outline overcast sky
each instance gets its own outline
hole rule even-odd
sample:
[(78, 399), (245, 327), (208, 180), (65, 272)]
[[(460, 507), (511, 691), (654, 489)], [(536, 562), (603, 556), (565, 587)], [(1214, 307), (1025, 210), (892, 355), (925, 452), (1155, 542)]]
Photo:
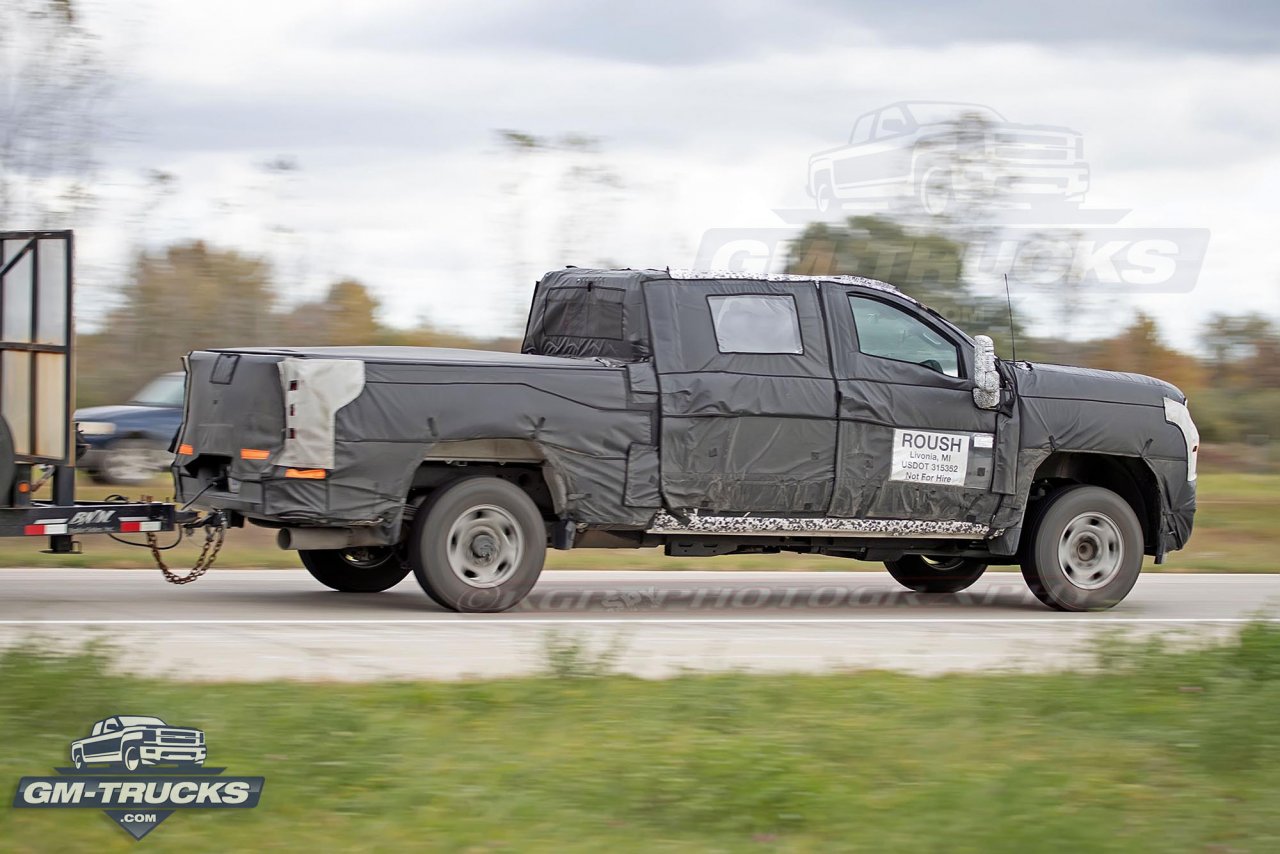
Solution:
[[(89, 19), (120, 68), (119, 111), (125, 132), (104, 154), (103, 207), (80, 247), (100, 287), (131, 244), (194, 237), (271, 255), (293, 300), (313, 296), (336, 276), (356, 276), (375, 290), (391, 323), (423, 319), (475, 333), (494, 333), (522, 309), (533, 275), (561, 265), (689, 266), (707, 229), (784, 227), (778, 212), (813, 209), (804, 189), (809, 155), (844, 142), (857, 115), (898, 100), (959, 101), (987, 104), (1015, 123), (1067, 126), (1083, 133), (1091, 175), (1087, 206), (1125, 210), (1124, 227), (1210, 229), (1199, 285), (1188, 294), (1147, 294), (1130, 301), (1159, 315), (1171, 340), (1184, 344), (1208, 311), (1261, 309), (1280, 316), (1280, 144), (1280, 5), (1269, 3), (1115, 2), (1034, 3), (986, 0), (961, 8), (939, 0), (901, 0), (893, 4), (831, 0), (654, 0), (641, 4), (603, 4), (577, 0), (293, 2), (114, 0), (91, 5)], [(556, 138), (573, 132), (602, 138), (603, 153), (580, 162), (614, 177), (610, 184), (565, 179), (565, 155), (537, 155), (525, 166), (495, 142), (500, 127)], [(140, 225), (143, 171), (162, 168), (177, 177), (175, 192)], [(260, 164), (285, 156), (297, 162), (297, 171), (272, 175)]]

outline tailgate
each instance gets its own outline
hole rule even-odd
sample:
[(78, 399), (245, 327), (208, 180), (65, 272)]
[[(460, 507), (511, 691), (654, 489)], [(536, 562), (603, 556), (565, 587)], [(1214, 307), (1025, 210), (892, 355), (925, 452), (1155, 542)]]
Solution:
[(187, 394), (178, 443), (174, 474), (180, 500), (190, 501), (200, 494), (199, 506), (214, 506), (263, 515), (269, 514), (263, 486), (281, 480), (325, 481), (334, 469), (334, 417), (337, 410), (359, 396), (364, 386), (364, 364), (360, 360), (292, 357), (286, 354), (265, 352), (194, 351), (187, 358)]
[(257, 480), (270, 466), (270, 461), (282, 448), (285, 432), (284, 394), (280, 377), (280, 364), (284, 357), (277, 355), (226, 353), (195, 351), (188, 356), (185, 410), (178, 440), (179, 460), (190, 462), (194, 458), (228, 467), (232, 478)]

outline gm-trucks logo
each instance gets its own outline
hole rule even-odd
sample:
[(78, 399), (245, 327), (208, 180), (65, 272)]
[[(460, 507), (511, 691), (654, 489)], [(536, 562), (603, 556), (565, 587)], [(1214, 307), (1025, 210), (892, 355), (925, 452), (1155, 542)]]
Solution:
[(170, 725), (156, 716), (116, 715), (96, 722), (87, 736), (73, 740), (69, 752), (72, 767), (56, 768), (57, 777), (22, 777), (13, 804), (16, 808), (55, 809), (100, 809), (138, 840), (179, 809), (244, 809), (257, 807), (265, 778), (221, 776), (225, 769), (205, 767), (206, 749), (204, 732), (194, 728)]

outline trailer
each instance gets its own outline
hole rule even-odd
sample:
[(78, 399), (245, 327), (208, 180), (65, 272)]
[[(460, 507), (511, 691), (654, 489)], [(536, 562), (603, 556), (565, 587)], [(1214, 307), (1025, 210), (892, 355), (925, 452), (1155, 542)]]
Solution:
[[(189, 577), (173, 576), (160, 560), (157, 535), (166, 532), (184, 533), (204, 525), (208, 530), (202, 560), (211, 563), (223, 536), (222, 519), (180, 510), (172, 503), (142, 500), (78, 501), (76, 495), (77, 431), (73, 422), (75, 384), (74, 295), (74, 235), (66, 231), (0, 231), (0, 536), (48, 538), (48, 554), (78, 554), (78, 537), (91, 534), (142, 535), (146, 541), (130, 543), (151, 548), (168, 580), (200, 577), (207, 564)], [(48, 498), (39, 495), (48, 484)]]

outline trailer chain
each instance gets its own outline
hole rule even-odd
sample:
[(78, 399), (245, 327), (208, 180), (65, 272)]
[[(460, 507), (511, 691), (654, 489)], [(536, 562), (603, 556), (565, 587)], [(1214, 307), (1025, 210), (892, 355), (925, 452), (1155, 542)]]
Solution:
[(155, 533), (149, 532), (146, 538), (154, 559), (166, 581), (176, 585), (192, 583), (204, 575), (213, 565), (223, 544), (227, 527), (225, 519), (221, 513), (214, 513), (198, 524), (206, 528), (206, 540), (190, 572), (185, 575), (179, 575), (171, 571), (165, 562), (158, 546), (159, 539)]

